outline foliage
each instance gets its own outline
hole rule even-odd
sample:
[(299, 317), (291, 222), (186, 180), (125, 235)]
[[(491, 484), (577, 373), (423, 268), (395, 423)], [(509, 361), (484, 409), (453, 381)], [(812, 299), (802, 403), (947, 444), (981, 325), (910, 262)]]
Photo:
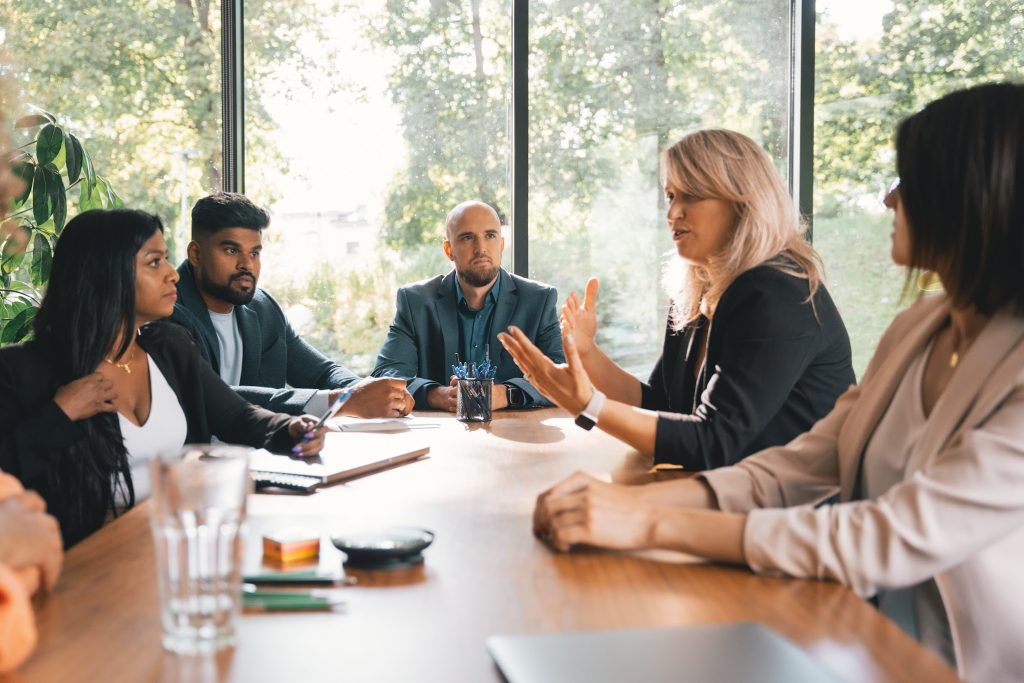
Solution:
[(30, 139), (9, 154), (9, 162), (14, 173), (23, 182), (23, 188), (11, 205), (12, 212), (1, 233), (0, 248), (0, 344), (16, 343), (30, 335), (32, 320), (49, 278), (54, 246), (69, 217), (69, 210), (83, 211), (122, 206), (123, 202), (108, 180), (96, 172), (92, 157), (72, 130), (47, 111), (36, 109), (14, 122), (21, 135), (14, 138), (17, 143), (29, 133)]
[[(158, 213), (168, 227), (168, 245), (178, 258), (185, 256), (181, 239), (187, 232), (187, 210), (199, 196), (222, 189), (221, 127), (220, 0), (48, 0), (42, 1), (0, 0), (0, 27), (6, 32), (6, 49), (14, 59), (23, 98), (64, 113), (89, 142), (95, 158), (102, 160), (128, 206)], [(337, 73), (328, 35), (324, 32), (321, 14), (337, 11), (335, 0), (247, 0), (245, 8), (245, 61), (248, 92), (260, 92), (269, 74), (288, 70), (299, 87), (307, 85), (312, 74), (333, 80)], [(246, 100), (246, 136), (248, 160), (285, 168), (271, 137), (275, 125), (256, 97)]]

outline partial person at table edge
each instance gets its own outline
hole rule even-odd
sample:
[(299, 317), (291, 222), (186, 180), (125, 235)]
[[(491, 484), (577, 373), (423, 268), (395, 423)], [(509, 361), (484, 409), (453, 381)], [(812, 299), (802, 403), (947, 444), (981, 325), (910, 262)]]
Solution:
[(456, 394), (451, 367), (457, 362), (479, 365), (488, 360), (495, 368), (492, 409), (521, 408), (552, 405), (527, 380), (497, 339), (498, 332), (516, 324), (548, 356), (558, 362), (563, 360), (556, 309), (557, 293), (554, 287), (506, 272), (500, 265), (505, 245), (500, 217), (492, 206), (476, 200), (459, 203), (447, 214), (442, 248), (454, 267), (449, 273), (399, 288), (396, 298), (396, 314), (378, 356), (372, 375), (406, 377), (417, 408), (456, 411)]
[(352, 391), (339, 414), (365, 418), (397, 417), (409, 414), (414, 404), (404, 382), (396, 378), (361, 378), (315, 349), (294, 330), (277, 301), (264, 289), (258, 286), (263, 260), (262, 232), (270, 226), (270, 214), (240, 193), (220, 192), (198, 199), (191, 212), (191, 240), (187, 246), (187, 258), (179, 265), (178, 298), (171, 320), (190, 331), (202, 355), (227, 384), (248, 401), (276, 412), (322, 415), (346, 387)]
[(845, 326), (825, 286), (820, 258), (804, 238), (806, 228), (770, 158), (754, 140), (733, 130), (707, 129), (688, 134), (663, 153), (667, 224), (676, 249), (667, 266), (666, 285), (671, 303), (663, 350), (646, 384), (619, 366), (596, 344), (598, 280), (590, 279), (582, 301), (572, 292), (562, 310), (563, 333), (574, 342), (575, 354), (567, 352), (568, 367), (556, 367), (515, 330), (500, 336), (536, 388), (577, 418), (577, 424), (590, 430), (595, 425), (663, 464), (681, 465), (691, 471), (731, 465), (753, 452), (790, 441), (830, 411), (838, 397), (855, 381), (850, 344)]
[[(860, 384), (842, 396), (831, 413), (791, 443), (754, 454), (735, 466), (701, 474), (692, 479), (631, 487), (610, 485), (579, 473), (541, 495), (536, 508), (535, 532), (563, 551), (577, 544), (618, 548), (662, 547), (749, 567), (758, 572), (842, 582), (864, 597), (875, 595), (883, 612), (972, 681), (1022, 680), (1024, 655), (1020, 643), (1024, 614), (1024, 426), (1024, 85), (1003, 83), (958, 90), (931, 103), (899, 124), (895, 139), (898, 180), (884, 202), (893, 211), (892, 260), (908, 268), (908, 284), (916, 269), (936, 273), (945, 293), (923, 297), (896, 317), (884, 334)], [(839, 502), (821, 504), (838, 492)]]
[(226, 442), (285, 451), (304, 456), (320, 452), (326, 429), (311, 431), (315, 418), (274, 413), (248, 403), (228, 387), (204, 360), (185, 330), (167, 321), (176, 299), (177, 272), (169, 262), (160, 218), (137, 210), (90, 210), (68, 221), (55, 246), (48, 288), (33, 323), (33, 340), (0, 349), (0, 468), (41, 494), (59, 522), (66, 546), (71, 546), (148, 495), (149, 461), (161, 453), (177, 451), (186, 443), (208, 443), (213, 435)]

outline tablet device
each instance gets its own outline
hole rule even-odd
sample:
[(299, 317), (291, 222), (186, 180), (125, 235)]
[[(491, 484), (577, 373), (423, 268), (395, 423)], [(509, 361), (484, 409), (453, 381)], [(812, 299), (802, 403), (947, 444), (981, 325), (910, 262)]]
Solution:
[(700, 625), (678, 628), (562, 633), (516, 636), (493, 636), (486, 641), (490, 653), (509, 683), (562, 683), (566, 681), (586, 681), (590, 683), (620, 683), (624, 681), (643, 681), (647, 683), (690, 681), (705, 683), (839, 683), (840, 678), (787, 640), (759, 623), (740, 623)]

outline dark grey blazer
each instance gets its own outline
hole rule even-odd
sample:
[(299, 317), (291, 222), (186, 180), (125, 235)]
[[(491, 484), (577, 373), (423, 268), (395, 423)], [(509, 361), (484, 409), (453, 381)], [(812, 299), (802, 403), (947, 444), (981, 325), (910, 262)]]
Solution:
[[(372, 372), (374, 376), (394, 376), (408, 380), (408, 389), (416, 400), (416, 408), (427, 409), (426, 390), (438, 384), (448, 385), (459, 344), (455, 272), (400, 288), (397, 295), (396, 314)], [(549, 358), (559, 363), (564, 362), (558, 319), (555, 308), (557, 293), (554, 287), (507, 273), (503, 268), (500, 272), (499, 294), (489, 334), (491, 359), (498, 364), (495, 382), (514, 385), (526, 394), (526, 405), (551, 405), (523, 376), (511, 356), (497, 340), (497, 333), (504, 331), (511, 325), (519, 327)]]
[[(234, 307), (243, 347), (241, 385), (232, 388), (248, 401), (276, 412), (299, 414), (316, 390), (342, 388), (358, 381), (360, 377), (326, 357), (300, 338), (288, 322), (277, 302), (263, 289), (258, 288), (250, 304)], [(198, 291), (190, 263), (186, 261), (179, 267), (178, 298), (171, 320), (186, 328), (192, 335), (204, 359), (219, 373), (219, 347), (216, 334), (206, 306)]]

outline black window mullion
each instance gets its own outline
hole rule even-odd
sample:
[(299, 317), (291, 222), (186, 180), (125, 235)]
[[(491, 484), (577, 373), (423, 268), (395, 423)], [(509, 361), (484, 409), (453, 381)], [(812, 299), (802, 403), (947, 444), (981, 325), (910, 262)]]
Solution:
[(222, 100), (222, 187), (223, 191), (244, 192), (244, 107), (243, 0), (222, 0), (221, 15), (221, 48), (222, 70), (221, 94)]
[(511, 110), (511, 185), (512, 270), (515, 274), (525, 277), (529, 276), (528, 247), (528, 64), (529, 43), (528, 36), (528, 0), (512, 0), (512, 87)]

